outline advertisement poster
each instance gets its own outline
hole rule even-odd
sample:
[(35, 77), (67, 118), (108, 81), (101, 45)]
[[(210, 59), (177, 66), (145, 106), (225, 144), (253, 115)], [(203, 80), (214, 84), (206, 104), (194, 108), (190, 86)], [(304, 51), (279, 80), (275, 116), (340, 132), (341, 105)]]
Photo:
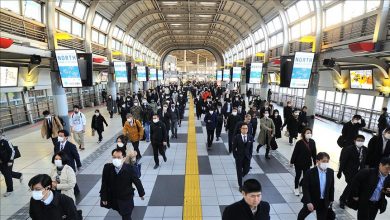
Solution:
[(314, 57), (314, 53), (300, 52), (296, 52), (295, 55), (292, 73), (291, 79), (290, 88), (308, 88)]
[(228, 82), (230, 82), (230, 70), (228, 69), (224, 69), (223, 72), (223, 81)]
[(163, 70), (157, 70), (157, 78), (158, 80), (163, 81), (164, 79), (164, 77)]
[(115, 77), (115, 81), (118, 83), (128, 83), (127, 72), (126, 63), (124, 62), (114, 62)]
[(0, 66), (0, 87), (16, 87), (18, 84), (18, 67), (10, 67)]
[(108, 73), (103, 71), (100, 73), (100, 81), (103, 82), (108, 82)]
[(217, 73), (217, 79), (215, 80), (219, 81), (222, 81), (222, 70), (218, 70)]
[(147, 80), (146, 75), (146, 67), (144, 66), (137, 66), (137, 80), (140, 81), (145, 81)]
[(250, 72), (249, 84), (250, 83), (261, 83), (261, 79), (262, 73), (263, 63), (251, 63)]
[(156, 81), (157, 79), (157, 70), (155, 69), (150, 69), (149, 74), (149, 81)]
[(363, 89), (372, 90), (373, 88), (373, 74), (372, 70), (367, 70), (350, 70), (350, 75), (351, 89)]
[(241, 72), (242, 68), (240, 67), (233, 67), (233, 69), (232, 82), (240, 82), (241, 80)]
[(75, 50), (56, 50), (55, 52), (62, 83), (63, 87), (66, 88), (78, 87), (82, 87), (82, 83), (78, 64), (77, 57)]
[(271, 83), (276, 83), (277, 82), (275, 73), (269, 73), (269, 75), (270, 79), (269, 77)]

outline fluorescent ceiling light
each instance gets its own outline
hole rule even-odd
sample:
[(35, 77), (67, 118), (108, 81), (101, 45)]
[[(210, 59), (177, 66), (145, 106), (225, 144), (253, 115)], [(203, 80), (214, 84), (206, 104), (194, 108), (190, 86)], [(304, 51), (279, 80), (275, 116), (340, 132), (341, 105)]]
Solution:
[(203, 26), (208, 26), (210, 24), (200, 23), (202, 24), (198, 24), (196, 25)]
[(168, 14), (167, 17), (180, 17), (180, 15), (178, 14)]
[(213, 16), (211, 15), (198, 15), (198, 17), (208, 18)]
[(201, 2), (198, 4), (205, 6), (215, 6), (216, 4), (216, 2)]
[(175, 23), (176, 24), (171, 24), (171, 26), (179, 26), (183, 24), (179, 24)]
[(171, 1), (173, 2), (169, 1), (162, 2), (163, 5), (172, 5), (170, 6), (174, 5), (177, 5), (179, 3), (176, 1)]

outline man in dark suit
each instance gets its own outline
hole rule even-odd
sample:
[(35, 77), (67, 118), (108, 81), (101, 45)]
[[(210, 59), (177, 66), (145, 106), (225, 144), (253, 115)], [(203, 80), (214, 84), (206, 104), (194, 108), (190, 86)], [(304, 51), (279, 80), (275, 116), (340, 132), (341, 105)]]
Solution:
[[(78, 170), (82, 165), (80, 159), (79, 153), (78, 153), (76, 145), (68, 141), (69, 134), (68, 131), (64, 130), (60, 130), (59, 132), (58, 130), (58, 142), (56, 146), (54, 148), (54, 154), (52, 160), (53, 163), (54, 161), (54, 155), (61, 151), (65, 152), (67, 155), (69, 160), (69, 164), (68, 164), (74, 171), (76, 174), (76, 168), (75, 163), (76, 163)], [(78, 195), (80, 191), (78, 186), (76, 182), (76, 184), (74, 188), (74, 192), (76, 196)]]
[(298, 220), (303, 220), (312, 212), (316, 210), (317, 220), (327, 220), (328, 209), (332, 204), (334, 200), (334, 171), (329, 168), (329, 164), (330, 156), (324, 152), (318, 153), (316, 158), (317, 166), (307, 171), (304, 177), (303, 182), (303, 195), (302, 199), (303, 207), (300, 211), (298, 215)]
[(254, 220), (252, 219), (261, 220), (270, 220), (270, 216), (269, 214), (270, 210), (270, 206), (268, 202), (262, 201), (262, 193), (261, 184), (257, 180), (253, 179), (247, 179), (244, 183), (242, 190), (243, 199), (226, 207), (223, 213), (222, 220)]
[(355, 177), (352, 183), (351, 189), (351, 193), (350, 198), (359, 204), (356, 206), (358, 207), (357, 218), (359, 220), (374, 220), (379, 210), (381, 214), (386, 210), (387, 202), (385, 196), (390, 197), (390, 158), (388, 157), (386, 158), (382, 158), (379, 165), (379, 168), (369, 168), (360, 170)]
[(342, 147), (353, 145), (354, 139), (359, 133), (359, 130), (364, 127), (366, 126), (365, 120), (363, 119), (361, 115), (354, 115), (352, 118), (352, 120), (344, 124), (343, 128), (342, 129), (342, 136), (344, 139), (344, 144), (346, 144)]
[(389, 157), (390, 155), (390, 127), (389, 127), (385, 129), (382, 133), (372, 137), (368, 143), (368, 147), (366, 163), (370, 168), (377, 168), (382, 157)]
[(112, 152), (112, 163), (106, 163), (103, 169), (101, 191), (100, 189), (101, 205), (106, 208), (111, 208), (117, 211), (121, 216), (123, 220), (132, 220), (131, 216), (134, 206), (134, 191), (133, 184), (136, 186), (138, 193), (142, 200), (144, 200), (144, 196), (145, 194), (144, 189), (140, 180), (137, 176), (133, 168), (128, 164), (124, 162), (126, 155), (125, 151), (120, 149), (114, 149)]
[(238, 182), (240, 193), (242, 190), (242, 178), (249, 173), (250, 167), (250, 163), (252, 155), (253, 147), (253, 136), (251, 136), (248, 132), (248, 125), (245, 123), (243, 123), (240, 128), (241, 132), (240, 134), (235, 135), (233, 142), (233, 155), (235, 159), (237, 175)]
[(340, 155), (339, 164), (339, 170), (337, 176), (340, 180), (343, 172), (347, 185), (344, 190), (340, 198), (340, 208), (344, 209), (345, 207), (346, 201), (349, 195), (352, 182), (353, 178), (357, 174), (359, 170), (365, 168), (365, 161), (367, 154), (367, 147), (363, 146), (364, 145), (365, 137), (362, 135), (357, 135), (354, 142), (354, 145), (343, 148)]
[(167, 159), (165, 152), (165, 148), (168, 134), (164, 123), (159, 120), (159, 116), (155, 113), (153, 116), (153, 122), (151, 125), (150, 131), (152, 148), (153, 148), (153, 152), (155, 164), (154, 169), (157, 169), (159, 166), (159, 158), (158, 154), (160, 153), (162, 156), (165, 163)]
[(169, 138), (169, 133), (171, 122), (170, 115), (170, 111), (168, 111), (168, 103), (164, 103), (162, 108), (160, 108), (157, 112), (158, 115), (161, 120), (165, 125), (167, 132), (167, 146), (169, 149), (170, 145)]
[(242, 121), (240, 117), (237, 113), (237, 108), (233, 108), (232, 114), (228, 116), (228, 117), (226, 125), (226, 129), (228, 132), (228, 137), (229, 153), (232, 153), (233, 146), (233, 142), (235, 135), (236, 127), (238, 123), (238, 122)]

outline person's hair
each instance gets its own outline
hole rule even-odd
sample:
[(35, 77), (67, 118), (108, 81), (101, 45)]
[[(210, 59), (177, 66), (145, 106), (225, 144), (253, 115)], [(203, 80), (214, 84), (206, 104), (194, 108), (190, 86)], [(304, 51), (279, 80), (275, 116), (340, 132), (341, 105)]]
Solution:
[(381, 157), (380, 164), (382, 164), (383, 166), (390, 165), (390, 158), (388, 157), (383, 157), (382, 159)]
[(69, 164), (70, 161), (68, 156), (67, 155), (64, 151), (60, 151), (58, 152), (54, 155), (52, 163), (53, 161), (54, 163), (55, 158), (57, 155), (61, 157), (62, 163), (63, 165), (68, 164)]
[(355, 115), (351, 118), (354, 119), (361, 119), (362, 118), (361, 115)]
[(124, 150), (116, 148), (117, 149), (112, 150), (111, 156), (112, 155), (117, 152), (121, 152), (122, 156), (125, 157), (126, 157), (126, 152)]
[(256, 192), (260, 192), (262, 191), (262, 187), (260, 183), (260, 182), (255, 179), (249, 179), (245, 181), (242, 188), (243, 192), (247, 193), (245, 194)]
[(156, 113), (154, 113), (153, 116), (157, 116), (159, 119), (159, 115)]
[(302, 109), (303, 111), (303, 109), (307, 109), (307, 106), (303, 106)]
[(60, 131), (59, 129), (58, 134), (63, 133), (65, 137), (68, 137), (69, 136), (69, 132), (67, 130), (63, 129), (61, 130)]
[(244, 126), (248, 126), (248, 123), (244, 122), (243, 122), (240, 127), (240, 129)]
[(276, 111), (278, 113), (280, 112), (276, 109), (274, 110), (273, 111), (273, 115), (275, 115)]
[(354, 140), (358, 139), (359, 138), (365, 140), (365, 136), (364, 136), (360, 134), (359, 134), (355, 136)]
[(99, 109), (97, 109), (96, 108), (95, 113), (100, 113)]
[(43, 111), (43, 115), (46, 116), (50, 115), (50, 112), (48, 110), (44, 110), (46, 111)]
[(28, 183), (28, 187), (29, 185), (30, 189), (32, 189), (34, 185), (40, 184), (45, 188), (46, 188), (52, 185), (52, 180), (50, 176), (46, 174), (38, 174), (30, 179)]
[(383, 132), (383, 133), (390, 132), (390, 127), (386, 127)]
[(303, 128), (301, 134), (302, 139), (304, 140), (305, 138), (305, 134), (307, 130), (308, 132), (308, 130), (312, 132), (310, 133), (313, 133), (312, 129), (307, 127), (305, 128)]
[(134, 116), (130, 113), (127, 113), (126, 116), (126, 118), (129, 118), (130, 116)]
[(233, 110), (238, 110), (237, 107), (233, 107), (232, 111)]
[(81, 108), (77, 105), (75, 105), (74, 104), (73, 109), (77, 108), (77, 109)]
[(330, 157), (328, 153), (324, 152), (319, 152), (316, 156), (316, 160), (321, 160), (326, 157), (329, 161), (330, 159)]
[(250, 114), (246, 114), (245, 117), (245, 118), (250, 117), (252, 116)]
[(123, 135), (119, 135), (116, 139), (116, 143), (118, 140), (119, 138), (123, 144), (126, 145), (126, 144), (128, 140), (128, 139), (125, 135), (121, 134)]
[(388, 108), (387, 110), (387, 107), (383, 107), (382, 110), (386, 112), (387, 112)]

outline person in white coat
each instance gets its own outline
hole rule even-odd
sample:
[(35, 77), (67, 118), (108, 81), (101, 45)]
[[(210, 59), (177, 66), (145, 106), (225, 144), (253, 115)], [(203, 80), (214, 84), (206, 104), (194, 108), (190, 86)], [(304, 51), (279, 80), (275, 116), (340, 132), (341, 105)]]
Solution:
[(74, 202), (76, 202), (74, 192), (74, 188), (76, 184), (76, 175), (73, 169), (68, 165), (67, 166), (68, 161), (67, 156), (64, 152), (61, 151), (54, 155), (54, 162), (55, 166), (53, 168), (50, 177), (51, 175), (52, 183), (52, 189), (55, 190), (60, 191), (62, 195), (63, 194), (73, 199)]

